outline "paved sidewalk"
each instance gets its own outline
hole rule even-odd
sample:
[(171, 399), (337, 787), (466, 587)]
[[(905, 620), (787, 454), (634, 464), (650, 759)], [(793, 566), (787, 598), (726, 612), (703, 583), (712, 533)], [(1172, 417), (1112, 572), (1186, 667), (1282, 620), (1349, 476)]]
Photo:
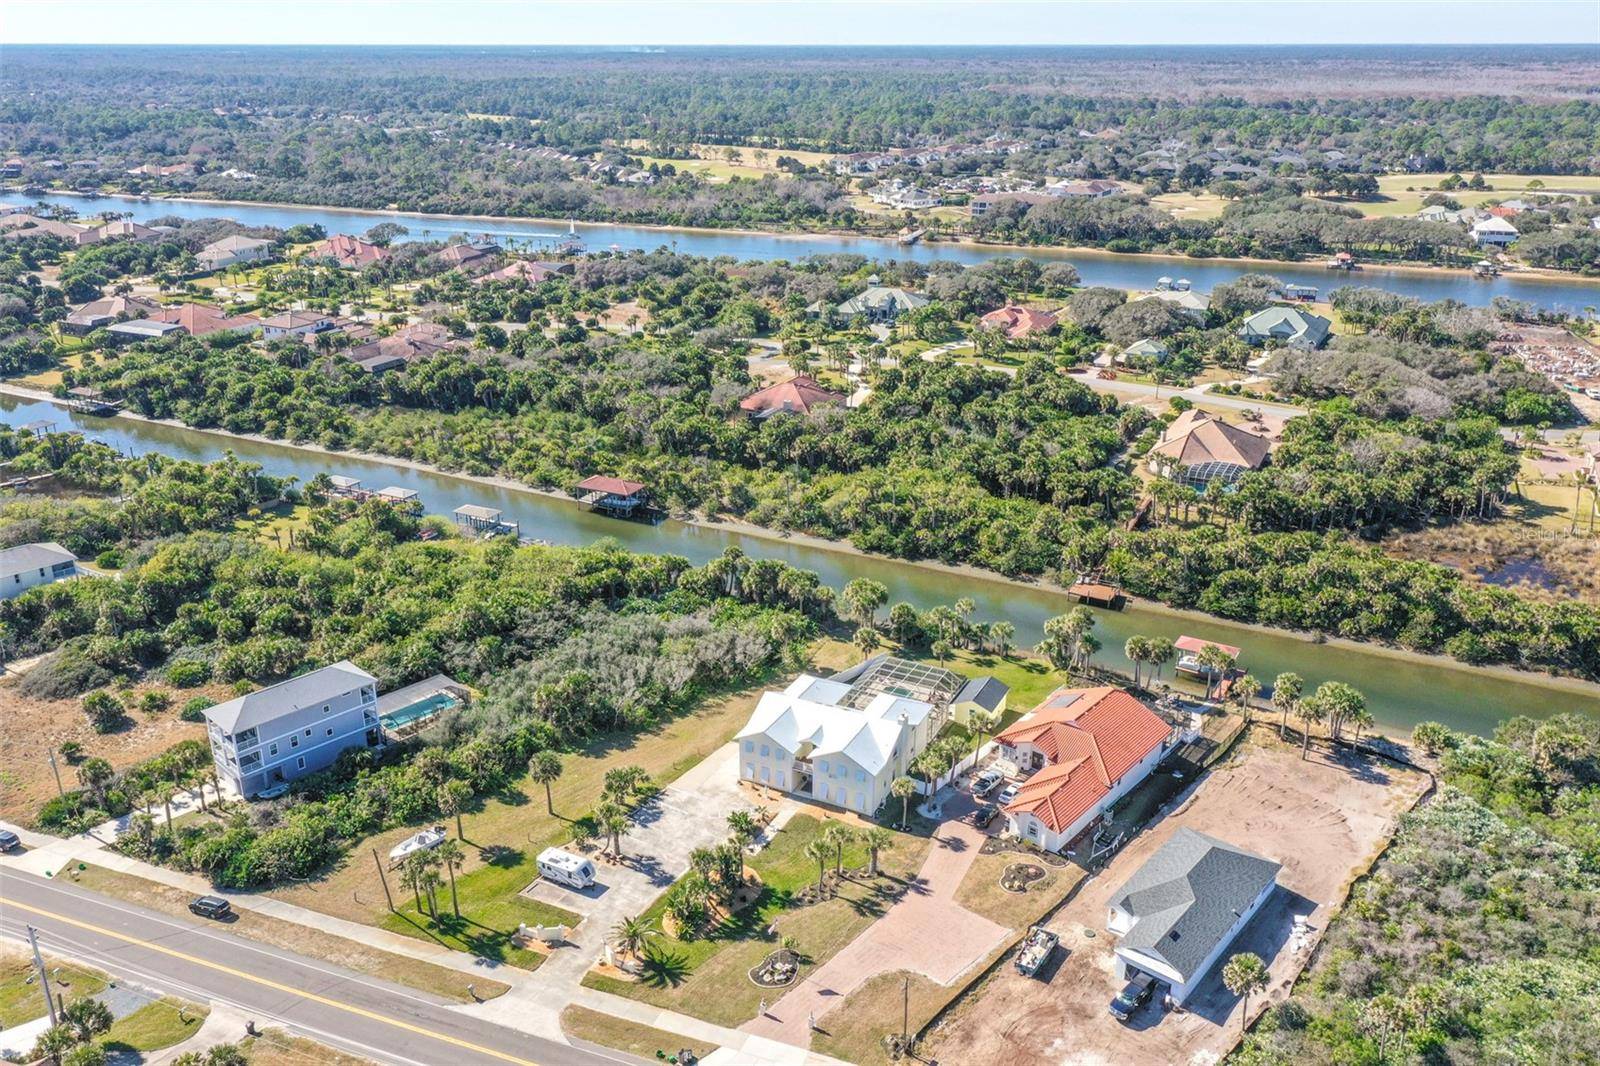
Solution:
[(165, 1066), (188, 1052), (203, 1053), (213, 1045), (238, 1043), (246, 1036), (245, 1026), (248, 1019), (244, 1013), (230, 1006), (213, 1002), (210, 1008), (210, 1013), (198, 1031), (185, 1040), (168, 1048), (143, 1054), (142, 1059), (143, 1066)]
[(1001, 945), (1011, 930), (962, 907), (955, 899), (956, 891), (981, 850), (986, 834), (959, 820), (975, 806), (968, 794), (950, 789), (943, 800), (944, 822), (937, 828), (933, 845), (910, 891), (890, 908), (884, 916), (769, 1008), (768, 1013), (743, 1025), (742, 1030), (803, 1047), (810, 1043), (809, 1019), (822, 1023), (828, 1013), (841, 1005), (852, 991), (877, 974), (907, 970), (919, 973), (942, 985), (949, 985)]

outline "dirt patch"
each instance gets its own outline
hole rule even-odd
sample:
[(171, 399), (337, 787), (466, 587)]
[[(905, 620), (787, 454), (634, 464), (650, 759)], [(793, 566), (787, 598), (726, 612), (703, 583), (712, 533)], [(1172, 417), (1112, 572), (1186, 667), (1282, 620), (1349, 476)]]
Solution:
[[(1267, 995), (1252, 998), (1252, 1013), (1283, 997), (1355, 877), (1369, 866), (1388, 839), (1400, 814), (1414, 803), (1426, 787), (1426, 776), (1369, 761), (1335, 761), (1319, 750), (1303, 762), (1296, 747), (1280, 744), (1262, 727), (1243, 742), (1238, 752), (1200, 781), (1177, 808), (1128, 845), (1048, 923), (1063, 938), (1057, 963), (1032, 980), (1003, 967), (953, 1012), (919, 1047), (920, 1055), (950, 1062), (1033, 1061), (1092, 1064), (1217, 1062), (1229, 1052), (1240, 1032), (1237, 1000), (1225, 991), (1214, 967), (1183, 1013), (1163, 1016), (1159, 1006), (1147, 1006), (1125, 1027), (1111, 1018), (1105, 1007), (1118, 988), (1114, 967), (1115, 939), (1103, 931), (1111, 895), (1182, 825), (1249, 847), (1283, 864), (1278, 891), (1233, 944), (1234, 951), (1254, 950), (1269, 962), (1273, 981)], [(1289, 947), (1287, 934), (1296, 915), (1307, 915), (1313, 936), (1297, 951)]]
[[(1399, 536), (1388, 543), (1387, 550), (1398, 557), (1443, 563), (1461, 570), (1469, 579), (1514, 588), (1520, 593), (1552, 602), (1576, 598), (1600, 604), (1600, 537), (1536, 527), (1519, 522), (1501, 522), (1430, 529)], [(1562, 490), (1566, 512), (1555, 515), (1556, 525), (1570, 524), (1574, 492), (1571, 487)], [(1580, 531), (1587, 531), (1586, 521), (1579, 526)]]
[[(136, 686), (128, 693), (116, 691), (123, 703), (133, 705), (144, 691), (157, 688), (172, 695), (172, 707), (155, 714), (130, 709), (128, 724), (117, 732), (101, 735), (90, 729), (79, 699), (39, 700), (26, 697), (17, 692), (18, 678), (9, 676), (0, 686), (0, 720), (6, 723), (0, 734), (0, 819), (30, 826), (41, 804), (56, 794), (56, 784), (47, 756), (72, 740), (83, 746), (84, 757), (104, 757), (118, 770), (158, 755), (184, 739), (204, 739), (204, 724), (180, 721), (177, 711), (186, 700), (198, 694), (227, 697), (221, 687), (213, 694), (203, 689), (176, 691), (157, 685)], [(69, 790), (78, 787), (74, 766), (57, 754), (62, 786)]]

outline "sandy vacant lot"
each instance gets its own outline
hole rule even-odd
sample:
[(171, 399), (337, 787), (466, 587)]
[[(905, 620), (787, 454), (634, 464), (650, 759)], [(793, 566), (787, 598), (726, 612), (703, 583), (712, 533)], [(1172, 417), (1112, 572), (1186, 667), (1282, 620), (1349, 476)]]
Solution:
[(1252, 999), (1252, 1016), (1270, 1000), (1281, 999), (1309, 956), (1311, 944), (1292, 952), (1288, 945), (1294, 915), (1308, 915), (1314, 938), (1319, 937), (1354, 877), (1367, 866), (1392, 833), (1398, 817), (1426, 788), (1426, 776), (1364, 761), (1334, 762), (1317, 750), (1303, 762), (1296, 747), (1279, 743), (1270, 729), (1259, 726), (1253, 737), (1082, 888), (1049, 924), (1062, 938), (1062, 949), (1039, 979), (1026, 979), (1004, 966), (923, 1044), (922, 1056), (945, 1062), (1047, 1062), (1088, 1066), (1218, 1062), (1240, 1036), (1239, 1003), (1221, 984), (1217, 965), (1183, 1013), (1164, 1016), (1158, 1006), (1147, 1006), (1126, 1026), (1117, 1023), (1106, 1010), (1120, 983), (1113, 976), (1113, 940), (1104, 932), (1108, 902), (1115, 890), (1182, 825), (1252, 849), (1283, 864), (1278, 890), (1233, 945), (1234, 951), (1254, 951), (1269, 962), (1273, 981), (1266, 996)]

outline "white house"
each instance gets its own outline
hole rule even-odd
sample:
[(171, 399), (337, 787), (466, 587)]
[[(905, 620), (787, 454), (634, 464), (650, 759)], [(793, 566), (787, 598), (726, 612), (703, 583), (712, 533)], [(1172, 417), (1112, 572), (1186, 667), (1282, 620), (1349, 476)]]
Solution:
[(1175, 743), (1175, 728), (1126, 691), (1110, 686), (1084, 689), (1060, 689), (995, 737), (1001, 756), (1029, 775), (1004, 811), (1010, 833), (1049, 852), (1064, 849), (1105, 815), (1125, 794), (1146, 778)]
[(196, 254), (196, 261), (201, 270), (208, 271), (221, 270), (236, 264), (261, 261), (271, 258), (273, 244), (268, 240), (235, 235), (208, 244)]
[(298, 337), (302, 338), (335, 328), (336, 323), (332, 316), (317, 312), (305, 311), (284, 311), (266, 318), (262, 320), (263, 339), (268, 341), (289, 337)]
[(1143, 972), (1169, 984), (1171, 998), (1181, 1005), (1273, 892), (1281, 864), (1183, 826), (1111, 897), (1106, 931), (1119, 938), (1114, 950), (1123, 979)]
[(1507, 220), (1493, 216), (1474, 222), (1469, 233), (1479, 247), (1503, 247), (1514, 243), (1519, 237), (1519, 231)]
[(77, 576), (76, 556), (56, 542), (38, 542), (0, 550), (0, 599), (13, 598), (34, 587)]
[(240, 795), (248, 796), (329, 766), (348, 748), (378, 746), (384, 739), (377, 707), (377, 679), (346, 660), (211, 707), (204, 711), (216, 770)]
[(841, 705), (850, 692), (849, 684), (802, 674), (785, 691), (764, 693), (747, 725), (738, 733), (740, 778), (870, 815), (890, 796), (890, 783), (901, 775), (937, 732), (934, 705), (882, 692), (861, 710)]

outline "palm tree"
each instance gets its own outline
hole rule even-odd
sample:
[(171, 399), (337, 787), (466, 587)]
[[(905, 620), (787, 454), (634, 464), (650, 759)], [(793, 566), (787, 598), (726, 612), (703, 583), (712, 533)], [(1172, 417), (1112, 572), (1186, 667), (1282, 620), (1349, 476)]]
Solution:
[(631, 917), (625, 916), (613, 927), (611, 935), (617, 947), (633, 958), (638, 959), (649, 937), (656, 935), (656, 930), (643, 918), (635, 916)]
[(835, 868), (836, 877), (842, 878), (842, 859), (844, 847), (855, 839), (855, 834), (848, 828), (840, 824), (835, 823), (830, 825), (824, 832), (822, 839), (834, 852)]
[(435, 855), (448, 874), (453, 913), (457, 920), (461, 918), (456, 885), (456, 873), (464, 866), (465, 854), (460, 841), (447, 839), (434, 849)]
[(1172, 661), (1176, 655), (1176, 649), (1174, 643), (1170, 638), (1158, 637), (1150, 640), (1147, 661), (1155, 667), (1153, 677), (1160, 677), (1163, 666)]
[(852, 638), (852, 644), (865, 656), (869, 656), (879, 647), (881, 642), (877, 631), (866, 626), (858, 626)]
[(863, 831), (860, 838), (869, 853), (869, 877), (877, 877), (879, 870), (879, 858), (880, 852), (891, 845), (894, 838), (891, 832), (881, 826), (873, 826)]
[(1231, 693), (1237, 701), (1246, 725), (1251, 722), (1254, 706), (1254, 702), (1259, 695), (1262, 687), (1258, 679), (1250, 674), (1245, 674), (1236, 680)]
[(1008, 621), (1001, 620), (993, 623), (989, 626), (989, 636), (999, 654), (1003, 657), (1008, 656), (1016, 630), (1014, 625)]
[(562, 776), (563, 766), (561, 759), (555, 752), (546, 750), (536, 753), (529, 761), (529, 776), (534, 783), (544, 785), (547, 797), (547, 813), (554, 815), (551, 785)]
[(1304, 680), (1295, 672), (1283, 672), (1276, 677), (1273, 683), (1271, 701), (1275, 709), (1280, 710), (1280, 740), (1285, 739), (1288, 718), (1297, 706), (1304, 688)]
[(464, 830), (462, 824), (462, 812), (472, 793), (471, 787), (464, 781), (453, 780), (443, 783), (436, 791), (436, 804), (443, 815), (448, 818), (453, 816), (456, 823), (458, 840), (464, 840)]
[(1251, 994), (1266, 988), (1269, 977), (1266, 965), (1257, 954), (1246, 952), (1234, 956), (1227, 961), (1222, 972), (1223, 982), (1229, 991), (1241, 997), (1243, 1005), (1241, 1029), (1248, 1024), (1248, 1001)]
[(916, 792), (916, 784), (910, 777), (902, 776), (897, 778), (891, 783), (890, 790), (892, 795), (902, 799), (903, 804), (902, 817), (902, 825), (908, 824), (908, 798)]
[(1133, 667), (1134, 688), (1142, 688), (1142, 664), (1148, 661), (1151, 648), (1149, 639), (1140, 635), (1129, 636), (1125, 643), (1124, 652)]
[(1324, 720), (1328, 713), (1319, 696), (1314, 695), (1297, 701), (1295, 715), (1303, 724), (1302, 760), (1307, 757), (1309, 745), (1311, 726)]
[(749, 844), (759, 834), (759, 828), (754, 818), (748, 811), (736, 810), (729, 813), (727, 823), (734, 840), (739, 844), (741, 848)]
[(937, 659), (941, 667), (943, 667), (947, 659), (953, 652), (953, 648), (950, 642), (946, 640), (941, 639), (933, 642), (930, 649)]
[(1216, 644), (1206, 644), (1197, 655), (1197, 664), (1206, 675), (1206, 700), (1212, 700), (1216, 689), (1225, 680), (1235, 661), (1233, 657)]
[(826, 863), (830, 849), (824, 839), (815, 839), (806, 844), (803, 850), (805, 856), (817, 862), (819, 872), (817, 888), (819, 900), (823, 895), (824, 891)]
[(629, 829), (631, 824), (626, 811), (617, 805), (611, 803), (610, 808), (602, 818), (601, 825), (603, 830), (611, 840), (613, 857), (620, 859), (622, 854), (622, 836)]

